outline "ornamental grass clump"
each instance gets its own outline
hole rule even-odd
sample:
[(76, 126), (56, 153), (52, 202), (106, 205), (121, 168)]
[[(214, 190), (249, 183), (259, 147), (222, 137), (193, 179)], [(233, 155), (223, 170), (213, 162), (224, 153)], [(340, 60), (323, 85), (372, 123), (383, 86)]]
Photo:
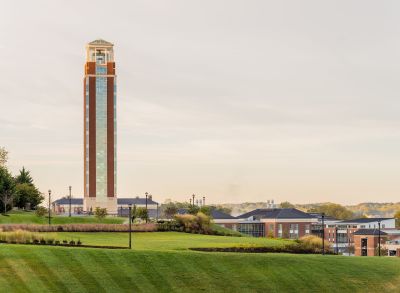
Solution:
[(209, 217), (203, 213), (200, 212), (195, 215), (188, 214), (180, 215), (176, 215), (175, 218), (176, 223), (179, 228), (180, 226), (180, 230), (189, 233), (198, 233), (205, 234), (210, 232), (210, 225), (211, 221)]
[(54, 236), (53, 238), (51, 234), (44, 234), (33, 232), (21, 230), (15, 230), (17, 231), (1, 232), (0, 233), (0, 242), (7, 243), (13, 243), (24, 244), (35, 243), (35, 244), (48, 242), (53, 243), (54, 241)]
[[(322, 240), (320, 237), (313, 235), (307, 235), (298, 239), (294, 245), (291, 245), (294, 250), (296, 250), (313, 253), (321, 253), (322, 251)], [(330, 244), (330, 243), (325, 240), (324, 243), (324, 247), (325, 253), (331, 253), (332, 251)]]

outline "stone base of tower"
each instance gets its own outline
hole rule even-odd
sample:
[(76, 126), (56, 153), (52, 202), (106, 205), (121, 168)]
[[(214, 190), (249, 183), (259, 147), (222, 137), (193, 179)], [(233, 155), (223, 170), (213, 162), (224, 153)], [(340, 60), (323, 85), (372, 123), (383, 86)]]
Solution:
[(108, 214), (117, 214), (117, 198), (115, 197), (108, 197), (106, 201), (101, 201), (96, 200), (96, 197), (84, 197), (83, 206), (84, 204), (84, 211), (88, 212), (92, 211), (93, 212), (95, 211), (96, 207), (102, 208), (106, 208)]

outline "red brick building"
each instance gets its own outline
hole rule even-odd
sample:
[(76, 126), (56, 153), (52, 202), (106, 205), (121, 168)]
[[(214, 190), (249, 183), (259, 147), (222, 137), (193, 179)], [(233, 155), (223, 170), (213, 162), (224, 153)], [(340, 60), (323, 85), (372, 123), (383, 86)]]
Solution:
[(381, 244), (381, 248), (383, 247), (387, 239), (387, 233), (380, 231), (377, 229), (360, 229), (353, 234), (354, 240), (354, 246), (355, 256), (376, 256), (377, 249), (379, 245), (379, 240)]
[(319, 220), (316, 217), (309, 214), (293, 208), (275, 208), (271, 209), (257, 209), (239, 216), (235, 217), (229, 215), (223, 216), (220, 215), (218, 218), (214, 218), (215, 223), (238, 231), (244, 234), (256, 237), (269, 237), (296, 239), (306, 235), (311, 234), (311, 225)]

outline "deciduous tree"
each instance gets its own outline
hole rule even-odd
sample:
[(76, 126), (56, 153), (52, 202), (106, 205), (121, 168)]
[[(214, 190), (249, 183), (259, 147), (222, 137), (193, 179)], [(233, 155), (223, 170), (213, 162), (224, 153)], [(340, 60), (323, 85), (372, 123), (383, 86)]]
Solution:
[(0, 167), (4, 167), (8, 160), (8, 152), (4, 147), (0, 147)]
[(12, 205), (15, 193), (15, 183), (14, 179), (9, 172), (5, 167), (0, 167), (0, 201), (3, 203), (2, 208), (4, 215), (7, 211)]

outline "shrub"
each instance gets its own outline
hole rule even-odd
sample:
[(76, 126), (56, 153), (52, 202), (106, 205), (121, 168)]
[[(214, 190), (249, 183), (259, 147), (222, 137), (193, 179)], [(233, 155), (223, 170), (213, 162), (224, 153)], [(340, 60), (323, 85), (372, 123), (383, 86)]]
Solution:
[(95, 210), (94, 215), (95, 213), (96, 218), (100, 219), (98, 220), (100, 221), (106, 217), (107, 215), (107, 209), (105, 208), (96, 207)]
[[(128, 232), (129, 224), (75, 224), (53, 225), (49, 226), (49, 225), (23, 224), (0, 224), (0, 230), (5, 231), (10, 231), (23, 230), (33, 232), (61, 232), (59, 231), (68, 232)], [(146, 224), (138, 224), (132, 225), (132, 232), (150, 232), (157, 231), (157, 225), (154, 223), (148, 223)]]
[(206, 231), (210, 231), (210, 217), (209, 217), (204, 214), (200, 212), (195, 215), (188, 214), (180, 215), (176, 215), (175, 217), (176, 225), (181, 228), (179, 229), (182, 231), (189, 232), (187, 233), (192, 233), (196, 232), (203, 231), (203, 234)]
[(35, 214), (39, 217), (43, 217), (48, 213), (48, 209), (47, 209), (44, 207), (38, 206), (35, 212)]

